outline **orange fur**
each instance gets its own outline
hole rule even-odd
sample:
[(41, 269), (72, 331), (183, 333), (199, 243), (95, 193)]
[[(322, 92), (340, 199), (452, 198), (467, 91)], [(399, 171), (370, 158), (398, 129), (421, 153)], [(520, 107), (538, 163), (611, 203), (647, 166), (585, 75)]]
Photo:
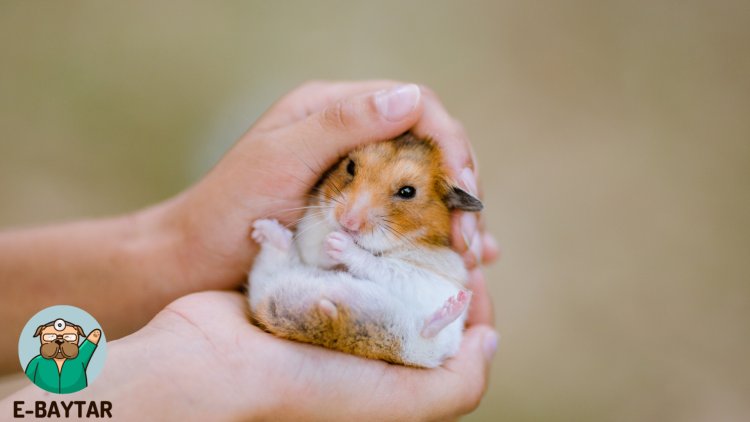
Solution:
[[(366, 145), (354, 150), (338, 164), (332, 168), (323, 180), (317, 190), (324, 198), (336, 198), (343, 194), (347, 195), (349, 204), (356, 202), (359, 195), (366, 190), (371, 196), (371, 206), (381, 209), (385, 217), (392, 221), (395, 228), (405, 234), (412, 234), (420, 230), (424, 231), (413, 240), (420, 246), (448, 246), (450, 239), (450, 211), (443, 199), (448, 191), (449, 187), (440, 149), (433, 141), (416, 138), (409, 132), (393, 140)], [(417, 195), (411, 200), (402, 200), (394, 196), (398, 189), (406, 185), (417, 188)], [(346, 204), (336, 202), (335, 215), (338, 220), (346, 209)], [(350, 159), (355, 162), (355, 175), (351, 176), (346, 170)], [(363, 227), (364, 232), (374, 230), (366, 221)]]
[(375, 322), (355, 317), (354, 313), (346, 306), (341, 304), (337, 305), (336, 316), (332, 318), (319, 307), (303, 310), (296, 312), (276, 307), (276, 298), (271, 298), (260, 303), (253, 317), (258, 326), (280, 337), (311, 344), (315, 344), (328, 348), (373, 359), (377, 359), (400, 364), (404, 363), (401, 357), (402, 349), (401, 339), (390, 333), (386, 327)]

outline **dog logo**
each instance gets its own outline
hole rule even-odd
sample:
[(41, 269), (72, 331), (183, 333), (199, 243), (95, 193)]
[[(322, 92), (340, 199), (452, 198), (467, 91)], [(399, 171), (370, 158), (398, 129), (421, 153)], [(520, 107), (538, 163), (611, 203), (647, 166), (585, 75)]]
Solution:
[[(77, 392), (87, 387), (90, 381), (87, 373), (93, 357), (103, 342), (103, 333), (94, 319), (82, 310), (67, 306), (48, 308), (38, 314), (28, 322), (19, 342), (19, 350), (26, 375), (37, 386), (52, 393), (65, 394)], [(36, 343), (36, 355), (24, 362), (24, 349), (29, 351), (29, 340)], [(55, 317), (40, 323), (35, 327), (32, 322), (39, 319), (40, 314), (53, 315)], [(54, 313), (54, 308), (67, 308), (68, 312)], [(32, 334), (29, 329), (34, 329)], [(77, 317), (86, 321), (81, 321)]]

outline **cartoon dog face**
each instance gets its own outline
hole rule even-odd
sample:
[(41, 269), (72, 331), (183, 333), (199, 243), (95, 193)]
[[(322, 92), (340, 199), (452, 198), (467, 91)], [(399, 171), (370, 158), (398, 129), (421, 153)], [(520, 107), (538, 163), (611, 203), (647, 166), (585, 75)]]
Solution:
[(39, 326), (35, 332), (34, 337), (40, 337), (41, 342), (40, 351), (41, 356), (47, 359), (58, 359), (75, 358), (79, 354), (78, 338), (85, 335), (83, 329), (79, 326), (61, 319), (56, 320)]

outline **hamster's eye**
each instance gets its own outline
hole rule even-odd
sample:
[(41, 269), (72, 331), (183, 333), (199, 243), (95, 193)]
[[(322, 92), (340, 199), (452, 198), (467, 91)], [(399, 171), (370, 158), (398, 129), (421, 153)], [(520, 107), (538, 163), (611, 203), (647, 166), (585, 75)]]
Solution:
[(355, 165), (354, 161), (350, 159), (347, 165), (346, 169), (349, 174), (353, 176), (354, 176), (355, 172)]
[(413, 198), (416, 194), (416, 190), (414, 187), (410, 186), (402, 186), (398, 191), (396, 195), (401, 198), (404, 199), (409, 199)]

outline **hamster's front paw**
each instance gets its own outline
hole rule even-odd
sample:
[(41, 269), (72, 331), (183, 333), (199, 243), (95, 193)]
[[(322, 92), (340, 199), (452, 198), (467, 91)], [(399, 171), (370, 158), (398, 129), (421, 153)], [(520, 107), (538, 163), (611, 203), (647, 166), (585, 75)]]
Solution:
[(354, 245), (351, 237), (342, 232), (336, 231), (331, 233), (326, 237), (325, 244), (325, 252), (331, 259), (337, 263), (343, 263), (344, 258), (346, 253), (352, 249)]
[(277, 220), (265, 219), (262, 219), (254, 221), (253, 226), (254, 229), (251, 235), (256, 242), (262, 245), (269, 244), (283, 251), (287, 251), (291, 245), (292, 239), (292, 232), (280, 224)]

